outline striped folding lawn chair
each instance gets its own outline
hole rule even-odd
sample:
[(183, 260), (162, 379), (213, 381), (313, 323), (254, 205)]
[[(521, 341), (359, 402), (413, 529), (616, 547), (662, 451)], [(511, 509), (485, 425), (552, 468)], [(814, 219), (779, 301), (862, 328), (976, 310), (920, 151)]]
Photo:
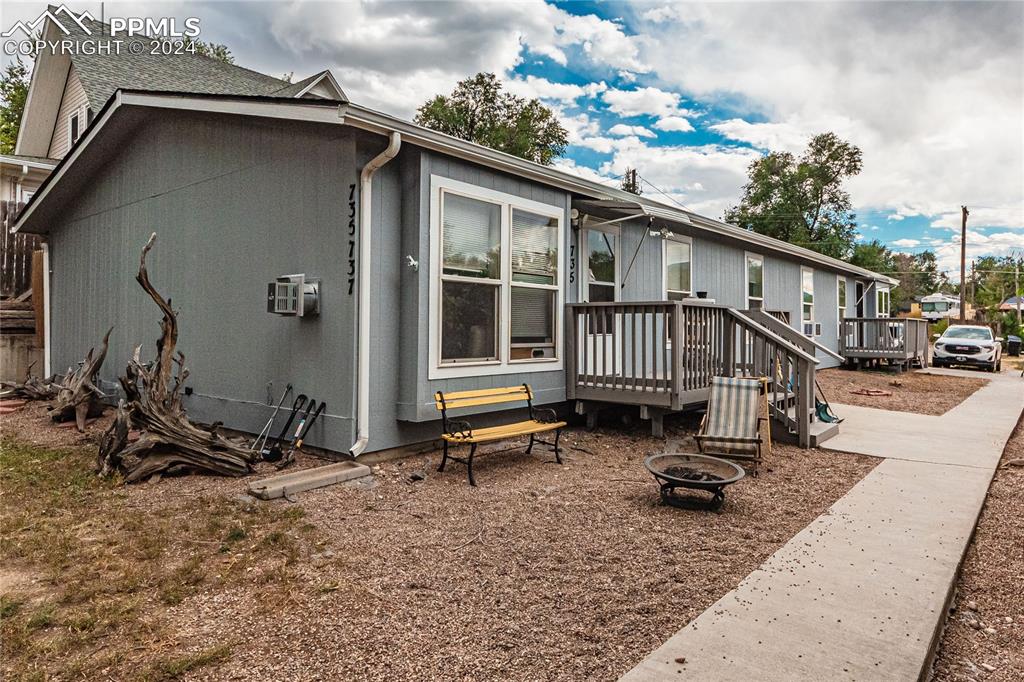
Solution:
[(702, 420), (699, 431), (695, 438), (701, 453), (727, 457), (731, 459), (752, 460), (755, 473), (761, 460), (762, 449), (761, 424), (767, 417), (759, 415), (761, 381), (757, 379), (722, 377), (713, 377), (706, 414)]

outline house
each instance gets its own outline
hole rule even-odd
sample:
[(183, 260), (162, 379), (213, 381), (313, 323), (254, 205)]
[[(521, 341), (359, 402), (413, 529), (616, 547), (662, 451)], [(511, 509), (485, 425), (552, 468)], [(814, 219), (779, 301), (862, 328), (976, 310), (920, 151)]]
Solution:
[[(75, 144), (91, 123), (95, 114), (119, 88), (282, 97), (346, 99), (345, 94), (329, 71), (323, 71), (294, 83), (194, 53), (152, 54), (149, 49), (137, 54), (123, 48), (119, 53), (101, 50), (67, 50), (59, 53), (40, 51), (34, 65), (31, 82), (14, 153), (0, 156), (0, 200), (26, 203), (57, 164)], [(85, 44), (111, 32), (109, 25), (84, 17), (80, 24), (66, 20), (61, 28), (48, 19), (43, 26), (43, 38), (48, 41), (74, 41)]]
[(1010, 296), (1003, 301), (999, 306), (999, 311), (1004, 313), (1007, 312), (1012, 312), (1019, 311), (1024, 305), (1024, 297), (1018, 296)]
[[(160, 235), (149, 272), (180, 312), (180, 344), (192, 371), (186, 405), (193, 417), (256, 433), (268, 416), (268, 394), (287, 384), (329, 405), (309, 440), (310, 444), (356, 455), (419, 443), (439, 436), (434, 392), (530, 383), (540, 404), (575, 400), (581, 408), (604, 401), (638, 405), (648, 418), (706, 400), (708, 376), (719, 371), (775, 377), (777, 419), (812, 446), (813, 370), (840, 363), (840, 321), (884, 317), (892, 279), (781, 241), (438, 133), (346, 101), (118, 89), (19, 217), (16, 230), (48, 235), (47, 371), (74, 363), (114, 323), (102, 386), (116, 392), (116, 376), (136, 345), (156, 335), (156, 311), (133, 280), (139, 251), (152, 231)], [(295, 294), (303, 282), (317, 299), (306, 315), (268, 313), (268, 283), (278, 312), (297, 312)]]

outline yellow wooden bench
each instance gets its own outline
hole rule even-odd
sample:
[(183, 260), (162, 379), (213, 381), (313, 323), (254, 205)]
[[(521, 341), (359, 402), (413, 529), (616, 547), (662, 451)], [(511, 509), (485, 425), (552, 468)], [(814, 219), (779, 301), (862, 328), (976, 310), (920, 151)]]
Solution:
[[(467, 465), (469, 484), (476, 485), (472, 469), (473, 460), (478, 444), (529, 435), (530, 441), (525, 453), (530, 454), (535, 443), (541, 443), (552, 447), (557, 463), (562, 463), (558, 443), (561, 429), (567, 422), (557, 420), (555, 410), (533, 407), (533, 390), (526, 384), (516, 386), (445, 393), (440, 391), (435, 394), (436, 408), (442, 413), (443, 429), (443, 456), (438, 472), (443, 471), (449, 458)], [(524, 403), (528, 408), (530, 418), (525, 421), (477, 429), (473, 429), (470, 423), (463, 419), (451, 419), (448, 414), (449, 410), (454, 410), (508, 403)], [(460, 458), (449, 454), (449, 446), (470, 444), (469, 458)], [(553, 443), (538, 439), (535, 435), (550, 431), (556, 431)]]

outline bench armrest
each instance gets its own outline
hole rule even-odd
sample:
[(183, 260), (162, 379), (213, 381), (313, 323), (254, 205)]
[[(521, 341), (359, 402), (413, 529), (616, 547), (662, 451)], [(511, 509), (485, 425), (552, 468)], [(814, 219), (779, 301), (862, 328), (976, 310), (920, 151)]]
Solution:
[(457, 436), (461, 438), (468, 438), (472, 437), (472, 428), (470, 422), (463, 420), (448, 420), (447, 425), (447, 429), (448, 435)]
[(559, 421), (557, 414), (554, 409), (546, 408), (534, 408), (533, 412), (535, 420), (544, 423), (553, 423)]

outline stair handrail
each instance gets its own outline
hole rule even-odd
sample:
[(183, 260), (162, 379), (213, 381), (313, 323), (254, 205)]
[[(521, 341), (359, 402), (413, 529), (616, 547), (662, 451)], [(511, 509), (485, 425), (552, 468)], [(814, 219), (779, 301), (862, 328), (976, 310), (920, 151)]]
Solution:
[(815, 365), (820, 364), (820, 360), (802, 349), (798, 347), (788, 340), (752, 319), (735, 308), (728, 308), (728, 313), (742, 324), (773, 341), (776, 343), (788, 348), (790, 352), (798, 357)]
[(823, 344), (791, 327), (762, 310), (751, 310), (746, 313), (756, 313), (758, 320), (762, 320), (765, 322), (764, 326), (774, 329), (781, 335), (790, 337), (792, 342), (803, 342), (841, 362), (846, 362), (845, 357), (827, 347)]

